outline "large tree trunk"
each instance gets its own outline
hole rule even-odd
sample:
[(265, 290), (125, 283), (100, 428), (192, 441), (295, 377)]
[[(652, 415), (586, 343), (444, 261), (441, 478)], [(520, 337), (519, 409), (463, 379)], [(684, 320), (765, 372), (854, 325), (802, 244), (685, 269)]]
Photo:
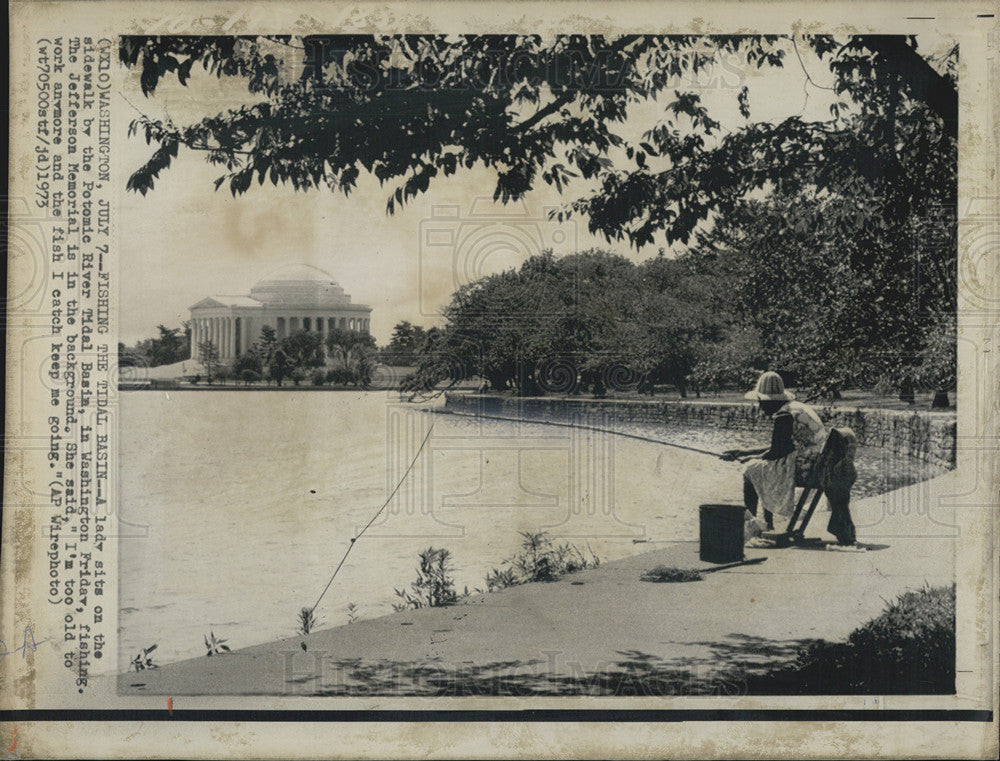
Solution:
[(687, 398), (687, 386), (686, 382), (682, 376), (676, 376), (674, 381), (675, 385), (678, 390), (681, 399)]
[(488, 374), (488, 380), (491, 390), (497, 392), (502, 392), (506, 390), (507, 382), (507, 375), (503, 372), (492, 372)]
[(958, 92), (949, 79), (940, 74), (912, 47), (907, 43), (905, 37), (897, 35), (863, 35), (858, 38), (860, 43), (880, 57), (880, 65), (898, 74), (912, 98), (924, 103), (943, 120), (947, 134), (956, 140), (958, 135)]
[(593, 394), (595, 398), (604, 398), (607, 394), (607, 388), (600, 373), (595, 373), (595, 377), (593, 383)]
[(905, 383), (900, 387), (899, 400), (911, 404), (915, 404), (915, 395), (914, 388), (912, 383)]
[(946, 408), (950, 406), (949, 399), (949, 395), (947, 391), (938, 390), (935, 393), (931, 406), (933, 408)]

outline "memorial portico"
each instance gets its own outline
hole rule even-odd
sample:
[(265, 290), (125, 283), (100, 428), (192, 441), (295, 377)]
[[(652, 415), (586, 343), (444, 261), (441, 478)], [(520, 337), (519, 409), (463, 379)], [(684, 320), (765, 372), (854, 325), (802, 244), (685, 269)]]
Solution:
[(284, 267), (252, 287), (249, 295), (220, 295), (206, 297), (190, 308), (192, 359), (199, 360), (199, 345), (210, 340), (218, 350), (220, 361), (232, 360), (242, 355), (254, 341), (259, 340), (263, 326), (271, 326), (279, 340), (303, 330), (321, 334), (325, 340), (332, 330), (340, 330), (369, 333), (371, 308), (365, 305), (351, 303), (351, 297), (335, 282), (330, 274), (310, 265), (298, 264)]

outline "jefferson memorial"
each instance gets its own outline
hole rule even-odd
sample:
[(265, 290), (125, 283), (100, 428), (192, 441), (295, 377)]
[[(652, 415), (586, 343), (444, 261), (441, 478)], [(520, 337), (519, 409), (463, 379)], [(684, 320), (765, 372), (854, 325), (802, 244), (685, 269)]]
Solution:
[(192, 359), (199, 360), (198, 345), (210, 339), (219, 350), (219, 360), (231, 360), (242, 355), (252, 343), (260, 338), (261, 329), (265, 326), (273, 327), (279, 340), (302, 330), (320, 333), (325, 337), (334, 329), (369, 333), (371, 308), (365, 305), (351, 303), (351, 299), (326, 271), (306, 264), (294, 264), (283, 267), (251, 288), (249, 295), (219, 295), (207, 297), (190, 307)]

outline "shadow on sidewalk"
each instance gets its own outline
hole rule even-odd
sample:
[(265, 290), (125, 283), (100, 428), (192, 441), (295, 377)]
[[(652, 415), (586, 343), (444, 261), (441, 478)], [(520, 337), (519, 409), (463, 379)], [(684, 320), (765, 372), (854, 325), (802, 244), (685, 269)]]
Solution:
[(549, 654), (547, 659), (498, 661), (481, 664), (450, 664), (437, 660), (417, 662), (346, 660), (329, 659), (323, 663), (322, 673), (303, 675), (292, 681), (301, 687), (297, 691), (326, 696), (548, 696), (586, 695), (617, 696), (746, 695), (750, 681), (792, 662), (797, 653), (812, 640), (775, 641), (734, 633), (721, 642), (693, 643), (708, 648), (709, 654), (702, 656), (671, 659), (635, 650), (618, 651), (615, 660), (587, 668), (562, 654)]

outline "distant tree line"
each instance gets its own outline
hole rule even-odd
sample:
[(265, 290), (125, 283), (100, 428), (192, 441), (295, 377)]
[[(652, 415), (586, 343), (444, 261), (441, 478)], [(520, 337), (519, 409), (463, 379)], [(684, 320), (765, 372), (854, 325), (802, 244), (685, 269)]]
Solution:
[[(327, 384), (365, 386), (370, 384), (374, 369), (379, 360), (376, 343), (371, 334), (335, 329), (324, 338), (319, 332), (299, 331), (279, 340), (273, 327), (264, 325), (259, 337), (237, 358), (228, 362), (221, 361), (216, 343), (208, 340), (199, 343), (197, 354), (204, 373), (192, 377), (195, 382), (237, 381), (249, 384), (262, 381), (283, 385), (287, 380), (297, 385), (306, 380), (315, 385)], [(186, 321), (183, 328), (170, 328), (158, 325), (159, 337), (139, 341), (131, 348), (119, 342), (119, 366), (155, 367), (172, 364), (191, 358), (190, 331)]]
[[(325, 339), (321, 333), (301, 330), (279, 340), (273, 327), (264, 325), (258, 340), (254, 341), (240, 357), (236, 358), (224, 373), (227, 378), (249, 384), (261, 380), (281, 386), (287, 380), (298, 386), (305, 380), (314, 385), (340, 385), (369, 386), (376, 363), (376, 342), (370, 334), (337, 329), (331, 330)], [(203, 350), (200, 356), (207, 357)]]
[(384, 364), (402, 367), (419, 365), (421, 355), (426, 349), (428, 340), (433, 341), (435, 333), (441, 329), (432, 327), (428, 330), (421, 326), (412, 324), (405, 320), (395, 324), (389, 343), (380, 353), (380, 359)]
[(426, 386), (456, 374), (481, 377), (492, 391), (512, 390), (525, 395), (590, 391), (601, 395), (611, 388), (651, 393), (656, 383), (672, 383), (685, 395), (704, 346), (721, 339), (727, 325), (720, 306), (724, 297), (686, 261), (659, 256), (637, 265), (623, 257), (593, 250), (556, 259), (550, 252), (528, 259), (521, 268), (490, 276), (458, 289), (445, 311), (446, 326), (435, 341), (425, 345), (417, 375)]
[(852, 267), (851, 254), (858, 241), (832, 235), (820, 223), (830, 204), (788, 200), (747, 201), (688, 250), (671, 259), (661, 254), (640, 264), (596, 249), (556, 259), (550, 252), (530, 258), (519, 268), (483, 278), (458, 289), (445, 311), (446, 327), (421, 349), (415, 386), (430, 387), (447, 379), (481, 377), (491, 390), (522, 394), (628, 391), (652, 394), (657, 385), (672, 384), (683, 398), (691, 390), (747, 389), (763, 369), (776, 369), (813, 397), (835, 397), (847, 387), (906, 393), (916, 388), (945, 391), (954, 387), (956, 370), (953, 274), (945, 266), (911, 274), (905, 268), (946, 249), (954, 263), (954, 252), (946, 246), (913, 253), (891, 267), (902, 252), (890, 249), (884, 256), (891, 261)]
[(118, 343), (119, 366), (124, 367), (134, 366), (153, 367), (175, 363), (190, 357), (190, 325), (186, 321), (181, 328), (168, 328), (162, 324), (157, 326), (158, 336), (142, 340), (129, 347), (122, 343)]
[[(958, 49), (924, 50), (913, 35), (792, 36), (752, 35), (511, 35), (287, 37), (121, 37), (118, 56), (150, 97), (164, 78), (186, 85), (194, 65), (219, 77), (242, 78), (257, 104), (181, 124), (140, 115), (130, 128), (150, 144), (151, 156), (126, 182), (129, 190), (146, 195), (186, 145), (226, 171), (214, 181), (239, 196), (266, 182), (351, 193), (364, 172), (389, 185), (389, 214), (463, 169), (481, 167), (495, 173), (494, 201), (518, 201), (544, 183), (569, 194), (555, 217), (580, 219), (592, 233), (640, 248), (664, 240), (673, 252), (637, 265), (593, 250), (563, 258), (535, 256), (520, 268), (460, 288), (446, 310), (447, 325), (433, 337), (403, 330), (397, 347), (415, 361), (414, 387), (432, 387), (443, 379), (482, 375), (490, 387), (524, 394), (631, 387), (649, 392), (665, 381), (681, 389), (745, 385), (760, 368), (780, 369), (816, 395), (835, 396), (847, 387), (893, 389), (905, 397), (918, 388), (953, 389), (956, 376)], [(774, 122), (758, 115), (757, 89), (732, 88), (741, 123), (726, 129), (702, 101), (698, 76), (726, 57), (763, 73), (797, 65), (815, 87), (800, 54), (800, 45), (817, 57), (830, 99), (829, 118), (807, 119), (799, 112)], [(656, 121), (635, 136), (634, 105), (656, 103)], [(307, 66), (285, 57), (300, 46), (320, 55)]]

